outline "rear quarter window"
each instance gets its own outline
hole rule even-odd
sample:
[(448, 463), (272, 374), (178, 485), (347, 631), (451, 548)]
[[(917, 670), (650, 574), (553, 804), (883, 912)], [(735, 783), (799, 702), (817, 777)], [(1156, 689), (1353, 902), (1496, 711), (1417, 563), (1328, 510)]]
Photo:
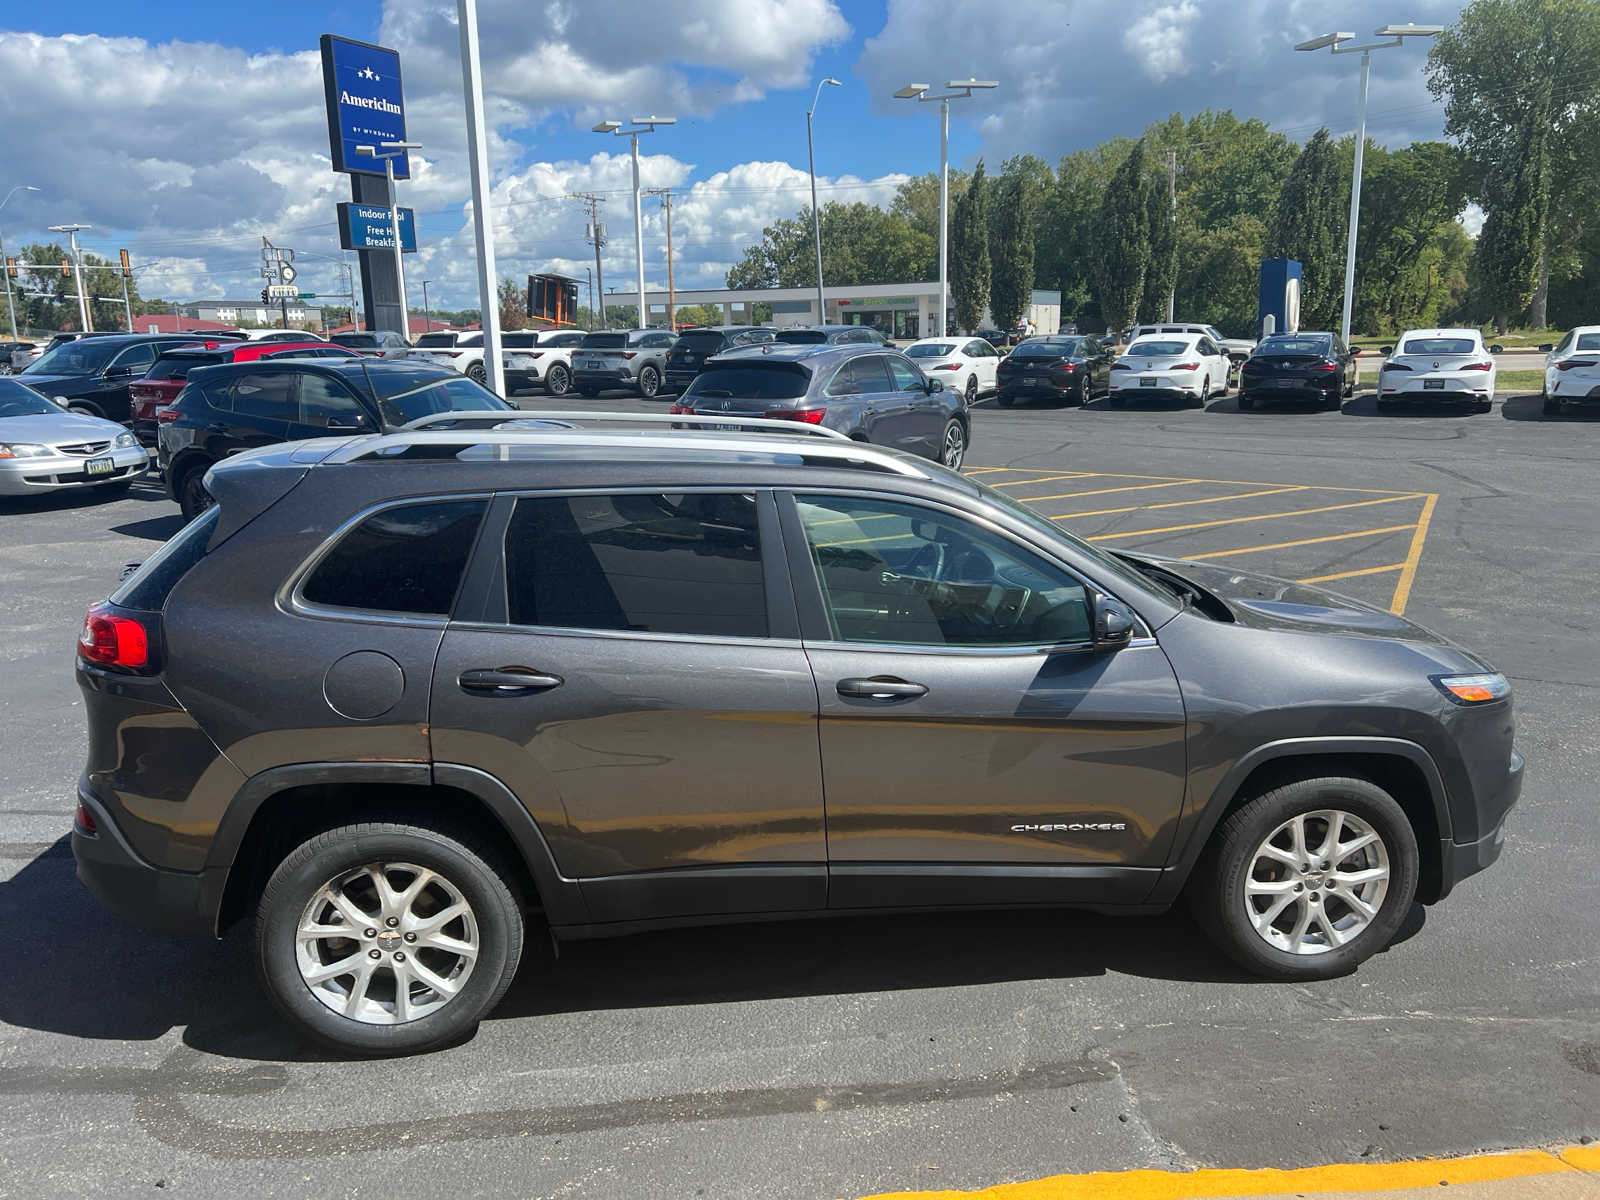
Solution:
[(210, 537), (220, 520), (220, 509), (213, 506), (171, 538), (112, 593), (109, 599), (116, 606), (139, 611), (160, 612), (173, 588), (208, 553)]
[(449, 614), (488, 501), (481, 499), (420, 502), (387, 508), (365, 518), (322, 555), (298, 589), (299, 597), (310, 604), (354, 611), (444, 618)]

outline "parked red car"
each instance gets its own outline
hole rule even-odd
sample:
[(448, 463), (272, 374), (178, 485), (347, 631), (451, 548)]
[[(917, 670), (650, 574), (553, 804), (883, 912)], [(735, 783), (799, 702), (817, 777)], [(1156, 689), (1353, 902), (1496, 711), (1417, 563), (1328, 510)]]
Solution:
[(356, 352), (321, 340), (298, 342), (271, 341), (233, 342), (207, 341), (173, 348), (160, 354), (145, 376), (130, 385), (131, 428), (143, 446), (154, 447), (157, 441), (157, 409), (171, 403), (184, 386), (190, 368), (267, 359), (316, 357), (321, 358), (341, 358), (360, 357)]

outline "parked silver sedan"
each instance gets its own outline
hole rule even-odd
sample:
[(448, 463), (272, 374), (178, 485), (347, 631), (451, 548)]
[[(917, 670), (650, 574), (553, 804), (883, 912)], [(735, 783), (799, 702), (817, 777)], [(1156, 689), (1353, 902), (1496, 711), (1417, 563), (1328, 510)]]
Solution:
[(148, 470), (148, 455), (132, 433), (119, 424), (100, 418), (71, 412), (14, 379), (0, 377), (0, 495), (21, 495), (73, 487), (98, 487), (107, 492), (122, 491)]

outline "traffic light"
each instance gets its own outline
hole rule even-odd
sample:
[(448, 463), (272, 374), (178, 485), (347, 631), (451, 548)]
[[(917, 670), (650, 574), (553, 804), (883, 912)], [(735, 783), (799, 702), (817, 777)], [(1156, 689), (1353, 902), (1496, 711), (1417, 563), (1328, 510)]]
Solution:
[(18, 279), (18, 270), (17, 259), (13, 257), (8, 257), (6, 261), (6, 267), (8, 275), (11, 279)]
[(70, 276), (71, 272), (68, 258), (64, 257), (61, 260), (61, 273), (64, 278)]
[(129, 253), (127, 249), (120, 249), (121, 270), (124, 278), (131, 278), (131, 270), (129, 257)]
[(263, 304), (269, 303), (269, 293), (268, 289), (264, 287), (260, 292), (261, 300)]

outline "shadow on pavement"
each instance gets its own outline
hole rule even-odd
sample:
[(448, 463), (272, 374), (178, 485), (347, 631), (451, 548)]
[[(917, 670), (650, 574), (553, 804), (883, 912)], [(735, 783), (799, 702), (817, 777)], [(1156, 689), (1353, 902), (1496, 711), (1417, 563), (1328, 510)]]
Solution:
[(127, 536), (160, 542), (166, 541), (183, 528), (183, 520), (181, 514), (174, 512), (165, 516), (149, 518), (111, 527), (111, 532), (122, 534)]
[(1460, 418), (1486, 414), (1488, 410), (1479, 403), (1456, 403), (1445, 405), (1391, 399), (1380, 410), (1377, 395), (1370, 393), (1358, 395), (1344, 404), (1343, 411), (1347, 416), (1370, 417), (1409, 416), (1413, 417)]
[(1537, 393), (1506, 398), (1500, 413), (1504, 419), (1511, 421), (1553, 422), (1582, 422), (1600, 419), (1600, 404), (1590, 404), (1568, 408), (1565, 412), (1557, 414), (1546, 414), (1543, 410), (1543, 399)]

